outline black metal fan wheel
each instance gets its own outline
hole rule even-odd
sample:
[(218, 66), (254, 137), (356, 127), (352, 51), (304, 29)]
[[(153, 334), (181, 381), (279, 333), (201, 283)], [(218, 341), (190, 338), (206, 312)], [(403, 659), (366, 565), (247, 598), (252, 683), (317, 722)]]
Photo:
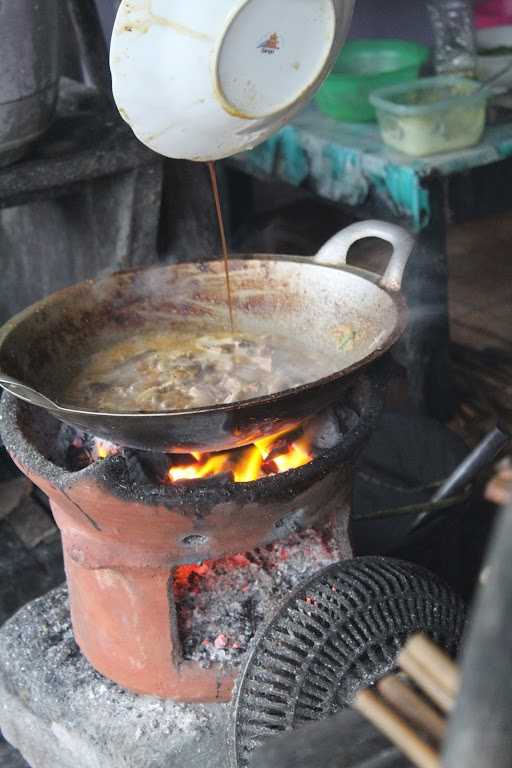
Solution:
[(259, 633), (244, 665), (233, 704), (234, 722), (232, 760), (235, 768), (248, 768), (253, 751), (272, 736), (295, 728), (304, 723), (325, 718), (349, 703), (358, 689), (371, 685), (395, 667), (397, 657), (407, 638), (418, 632), (424, 632), (453, 655), (457, 651), (464, 624), (464, 608), (461, 600), (435, 575), (413, 564), (386, 558), (366, 557), (340, 563), (325, 569), (295, 591)]

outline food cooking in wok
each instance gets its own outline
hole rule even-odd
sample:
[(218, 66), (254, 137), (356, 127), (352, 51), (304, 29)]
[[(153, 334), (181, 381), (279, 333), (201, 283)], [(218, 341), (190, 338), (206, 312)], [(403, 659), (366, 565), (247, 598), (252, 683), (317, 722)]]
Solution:
[[(247, 333), (210, 332), (200, 336), (188, 333), (155, 331), (146, 333), (120, 341), (91, 355), (65, 392), (68, 404), (110, 412), (148, 412), (169, 411), (205, 407), (216, 404), (228, 404), (265, 396), (304, 384), (322, 373), (325, 363), (324, 354), (299, 351), (291, 339), (270, 335), (251, 335)], [(340, 335), (340, 353), (344, 343), (348, 350), (353, 343), (353, 337), (349, 329)]]

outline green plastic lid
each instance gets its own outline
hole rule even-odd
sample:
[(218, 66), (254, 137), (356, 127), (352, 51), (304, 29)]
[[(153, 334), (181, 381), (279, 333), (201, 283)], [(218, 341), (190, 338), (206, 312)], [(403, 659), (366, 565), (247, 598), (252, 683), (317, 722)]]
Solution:
[(327, 78), (316, 96), (316, 102), (323, 112), (336, 119), (353, 122), (368, 122), (376, 119), (375, 109), (370, 102), (370, 94), (377, 89), (399, 84), (417, 79), (422, 65), (429, 59), (430, 52), (428, 48), (417, 43), (392, 39), (376, 39), (374, 40), (355, 40), (348, 42), (339, 57), (331, 73)]

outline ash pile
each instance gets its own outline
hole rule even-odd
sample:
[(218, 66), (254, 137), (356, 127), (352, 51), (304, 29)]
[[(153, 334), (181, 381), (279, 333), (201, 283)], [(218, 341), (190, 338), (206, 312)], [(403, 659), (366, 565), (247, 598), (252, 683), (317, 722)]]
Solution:
[(174, 582), (178, 629), (185, 659), (198, 662), (206, 669), (215, 663), (238, 667), (262, 621), (269, 618), (272, 612), (291, 591), (320, 570), (340, 560), (340, 556), (332, 529), (310, 530), (292, 533), (288, 538), (243, 554), (197, 565), (180, 566), (175, 573)]

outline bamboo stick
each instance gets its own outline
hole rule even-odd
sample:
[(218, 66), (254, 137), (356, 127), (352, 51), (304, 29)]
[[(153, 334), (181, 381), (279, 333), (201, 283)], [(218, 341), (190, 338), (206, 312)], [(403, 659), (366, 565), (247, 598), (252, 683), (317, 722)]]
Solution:
[(446, 714), (452, 711), (454, 704), (454, 699), (438, 679), (431, 675), (430, 671), (413, 657), (403, 653), (400, 662), (401, 667), (426, 695)]
[(457, 667), (449, 657), (424, 636), (418, 635), (407, 643), (399, 657), (398, 662), (400, 666), (423, 691), (445, 712), (451, 712), (460, 687), (460, 677)]
[(388, 707), (388, 705), (374, 692), (367, 689), (359, 692), (356, 696), (353, 706), (385, 735), (419, 768), (440, 768), (440, 756), (431, 746), (421, 739), (407, 723)]
[(440, 714), (405, 682), (395, 675), (389, 675), (378, 683), (377, 688), (383, 699), (393, 707), (397, 713), (408, 720), (410, 724), (421, 729), (433, 739), (439, 743), (443, 741), (446, 731), (446, 721)]
[(452, 694), (454, 698), (458, 695), (460, 687), (460, 674), (456, 663), (441, 649), (429, 639), (426, 635), (419, 634), (409, 640), (404, 649), (430, 667), (436, 676), (441, 680), (448, 691)]

